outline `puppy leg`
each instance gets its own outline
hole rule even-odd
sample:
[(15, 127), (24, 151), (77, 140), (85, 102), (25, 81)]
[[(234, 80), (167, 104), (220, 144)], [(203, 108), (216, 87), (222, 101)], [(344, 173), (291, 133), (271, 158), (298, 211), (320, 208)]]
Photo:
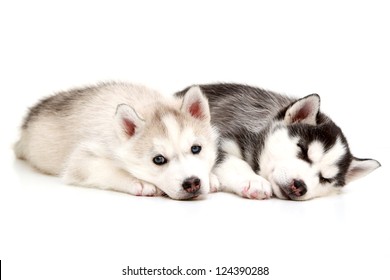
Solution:
[(62, 176), (67, 184), (77, 185), (117, 191), (139, 196), (158, 196), (164, 194), (156, 186), (138, 179), (134, 177), (123, 169), (118, 168), (112, 160), (98, 155), (97, 154), (82, 148), (78, 148), (71, 154), (63, 171)]
[(210, 173), (210, 193), (221, 191), (221, 187), (218, 177), (214, 173)]
[(224, 161), (215, 167), (213, 171), (218, 178), (221, 186), (221, 191), (231, 192), (239, 195), (246, 198), (257, 199), (267, 199), (272, 195), (272, 191), (270, 183), (262, 177), (256, 174), (248, 164), (244, 161), (232, 155), (227, 155)]

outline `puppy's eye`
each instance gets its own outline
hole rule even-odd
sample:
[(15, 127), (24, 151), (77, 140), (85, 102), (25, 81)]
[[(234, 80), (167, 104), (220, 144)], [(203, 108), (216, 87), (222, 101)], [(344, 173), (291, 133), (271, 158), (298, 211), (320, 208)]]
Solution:
[(307, 155), (308, 150), (307, 149), (303, 143), (298, 143), (297, 145), (300, 149), (303, 155)]
[(333, 179), (329, 178), (324, 178), (320, 173), (319, 178), (319, 180), (321, 184), (329, 183), (329, 184), (333, 182)]
[(168, 161), (165, 157), (161, 155), (158, 155), (153, 158), (153, 163), (157, 165), (162, 165), (167, 163)]
[(191, 152), (194, 154), (199, 154), (201, 151), (202, 147), (198, 145), (193, 145), (191, 148)]

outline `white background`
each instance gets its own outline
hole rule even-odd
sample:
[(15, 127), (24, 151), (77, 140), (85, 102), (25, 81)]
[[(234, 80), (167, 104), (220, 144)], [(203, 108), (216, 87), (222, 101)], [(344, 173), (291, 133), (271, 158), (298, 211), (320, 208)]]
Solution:
[[(387, 1), (266, 1), (82, 1), (13, 1), (0, 2), (0, 72), (1, 122), (0, 251), (3, 279), (152, 279), (148, 277), (121, 276), (122, 269), (128, 266), (202, 268), (214, 271), (206, 276), (176, 278), (181, 279), (243, 279), (238, 276), (214, 276), (217, 266), (268, 266), (271, 274), (266, 277), (252, 276), (247, 279), (353, 279), (359, 276), (368, 279), (390, 279), (389, 183), (387, 178), (390, 150), (388, 134), (388, 102), (390, 70), (390, 10)], [(318, 93), (322, 98), (322, 109), (342, 128), (349, 141), (352, 152), (358, 157), (378, 159), (383, 166), (368, 176), (347, 186), (342, 195), (303, 202), (295, 202), (273, 199), (266, 201), (250, 201), (229, 194), (217, 193), (196, 201), (177, 201), (161, 198), (140, 198), (123, 194), (63, 185), (58, 178), (38, 174), (25, 164), (14, 159), (11, 147), (17, 138), (19, 126), (27, 109), (41, 98), (59, 90), (112, 79), (146, 84), (168, 95), (194, 83), (227, 82), (245, 83), (297, 96)], [(156, 277), (156, 279), (177, 279), (173, 277)]]

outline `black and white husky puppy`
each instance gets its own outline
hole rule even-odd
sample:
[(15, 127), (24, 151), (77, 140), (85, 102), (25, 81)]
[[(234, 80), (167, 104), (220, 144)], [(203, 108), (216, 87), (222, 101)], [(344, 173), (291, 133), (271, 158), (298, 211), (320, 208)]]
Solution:
[[(328, 195), (337, 192), (342, 186), (371, 172), (381, 165), (378, 161), (371, 159), (360, 159), (353, 156), (350, 151), (346, 138), (339, 127), (328, 117), (320, 112), (320, 97), (315, 93), (299, 99), (292, 98), (269, 91), (249, 86), (237, 84), (212, 84), (199, 86), (208, 99), (211, 112), (211, 120), (213, 124), (219, 131), (220, 136), (219, 145), (219, 157), (214, 172), (217, 176), (222, 190), (233, 192), (245, 197), (262, 199), (270, 197), (272, 194), (281, 199), (304, 200)], [(186, 91), (181, 91), (178, 95), (184, 95)]]

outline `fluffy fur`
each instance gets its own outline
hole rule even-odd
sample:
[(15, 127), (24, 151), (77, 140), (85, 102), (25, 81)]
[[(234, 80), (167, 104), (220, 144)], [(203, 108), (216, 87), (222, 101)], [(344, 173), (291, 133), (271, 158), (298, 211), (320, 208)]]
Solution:
[(164, 96), (153, 90), (142, 86), (123, 83), (106, 83), (95, 86), (75, 89), (56, 94), (43, 100), (31, 108), (23, 123), (20, 140), (15, 144), (15, 152), (18, 158), (26, 160), (40, 171), (49, 174), (63, 177), (67, 183), (72, 184), (124, 192), (129, 194), (150, 196), (165, 194), (174, 199), (189, 199), (210, 191), (209, 175), (216, 159), (215, 132), (210, 124), (209, 104), (197, 86), (189, 89), (185, 97), (177, 99), (171, 96)]
[[(272, 194), (281, 199), (304, 200), (327, 195), (337, 192), (344, 185), (371, 172), (381, 165), (376, 160), (355, 158), (351, 153), (347, 141), (340, 128), (328, 117), (320, 112), (320, 98), (316, 93), (300, 99), (292, 98), (269, 91), (249, 86), (236, 84), (212, 84), (199, 86), (209, 100), (212, 122), (218, 129), (220, 134), (218, 163), (214, 171), (221, 184), (221, 189), (236, 193), (242, 196), (252, 198), (268, 198)], [(177, 96), (184, 96), (186, 91), (178, 92)]]

